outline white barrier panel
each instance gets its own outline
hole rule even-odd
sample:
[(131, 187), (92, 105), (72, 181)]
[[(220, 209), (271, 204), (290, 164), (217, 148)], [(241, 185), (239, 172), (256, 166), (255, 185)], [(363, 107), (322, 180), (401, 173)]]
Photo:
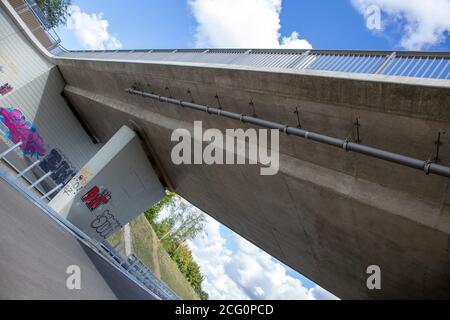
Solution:
[(108, 142), (80, 171), (48, 205), (90, 236), (95, 239), (102, 240), (159, 201), (164, 195), (164, 189), (146, 156), (134, 131), (124, 125)]

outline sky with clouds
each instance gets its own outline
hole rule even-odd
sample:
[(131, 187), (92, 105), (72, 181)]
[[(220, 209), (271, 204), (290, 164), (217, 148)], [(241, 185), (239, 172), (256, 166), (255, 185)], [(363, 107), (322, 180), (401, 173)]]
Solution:
[(109, 23), (108, 20), (104, 19), (102, 13), (88, 13), (81, 11), (80, 7), (76, 5), (69, 6), (69, 18), (67, 19), (66, 28), (74, 33), (77, 40), (82, 47), (88, 49), (99, 49), (103, 50), (108, 49), (117, 49), (122, 48), (122, 43), (113, 35), (108, 32)]
[[(274, 258), (220, 223), (213, 218), (205, 214), (206, 220), (204, 232), (192, 240), (188, 240), (187, 244), (191, 250), (195, 260), (199, 264), (204, 280), (202, 287), (209, 295), (209, 299), (220, 300), (275, 300), (284, 299), (297, 300), (338, 299), (330, 293), (295, 271)], [(190, 212), (196, 211), (202, 213), (199, 209), (191, 205), (181, 197), (177, 197), (175, 201), (183, 202)], [(172, 209), (165, 207), (157, 219), (162, 220), (170, 214)], [(176, 208), (181, 207), (176, 204)]]
[[(450, 0), (341, 0), (337, 1), (323, 0), (156, 0), (149, 1), (128, 0), (125, 6), (122, 0), (73, 0), (72, 15), (66, 27), (62, 27), (57, 30), (68, 49), (115, 49), (217, 47), (309, 48), (320, 49), (420, 50), (448, 51), (450, 47)], [(381, 30), (368, 29), (366, 25), (367, 8), (372, 5), (377, 6), (381, 12)]]
[[(329, 49), (410, 50), (450, 51), (450, 0), (342, 0), (338, 1), (320, 0), (157, 0), (150, 1), (130, 0), (125, 3), (119, 0), (73, 0), (71, 15), (66, 25), (57, 30), (66, 49), (134, 49), (207, 47)], [(212, 218), (207, 218), (206, 232), (188, 243), (205, 276), (204, 287), (212, 299), (336, 299), (333, 295), (262, 251)], [(368, 7), (374, 5), (380, 10), (381, 24), (379, 29), (368, 28)]]
[(200, 235), (192, 241), (188, 241), (188, 245), (191, 249), (194, 257), (199, 264), (205, 279), (202, 287), (209, 295), (211, 299), (231, 300), (238, 299), (267, 300), (289, 299), (297, 300), (336, 299), (332, 294), (311, 282), (235, 233), (228, 229), (212, 218), (207, 217), (206, 234)]

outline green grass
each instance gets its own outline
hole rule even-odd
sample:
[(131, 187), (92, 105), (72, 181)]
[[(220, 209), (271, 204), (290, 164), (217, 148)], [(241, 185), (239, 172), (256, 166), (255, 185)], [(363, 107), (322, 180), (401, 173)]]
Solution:
[[(155, 243), (155, 239), (153, 236), (153, 230), (143, 214), (131, 222), (131, 228), (132, 242), (133, 252), (158, 276), (160, 276), (157, 271), (161, 267), (158, 261), (158, 257), (153, 255), (152, 250), (154, 250), (154, 245), (158, 246), (158, 243)], [(159, 248), (156, 248), (157, 252), (159, 251)]]
[(117, 231), (112, 235), (108, 237), (108, 241), (113, 245), (116, 245), (119, 241), (120, 243), (119, 247), (121, 247), (121, 248), (120, 252), (124, 255), (125, 255), (124, 242), (123, 231), (124, 230), (120, 229)]
[[(131, 222), (132, 245), (134, 254), (138, 257), (164, 282), (177, 294), (182, 298), (188, 300), (199, 300), (198, 296), (179, 270), (177, 265), (170, 257), (166, 251), (161, 246), (154, 231), (144, 215), (141, 215)], [(123, 230), (119, 230), (108, 239), (110, 243), (115, 244), (120, 241), (122, 247), (124, 245)], [(124, 250), (121, 251), (124, 255)]]
[(199, 300), (199, 297), (192, 287), (179, 270), (176, 264), (170, 257), (167, 252), (163, 249), (161, 249), (160, 252), (161, 276), (162, 280), (175, 292), (184, 299), (189, 300)]

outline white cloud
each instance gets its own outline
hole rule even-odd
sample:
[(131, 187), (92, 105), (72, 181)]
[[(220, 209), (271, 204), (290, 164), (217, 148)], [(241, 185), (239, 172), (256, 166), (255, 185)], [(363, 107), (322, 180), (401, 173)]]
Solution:
[(311, 45), (308, 41), (303, 39), (299, 39), (299, 34), (295, 31), (288, 37), (283, 37), (282, 39), (281, 48), (294, 49), (312, 49)]
[(108, 49), (113, 50), (122, 48), (121, 42), (114, 36), (108, 33), (108, 21), (103, 18), (103, 13), (95, 14), (96, 13), (89, 14), (81, 11), (80, 7), (72, 4), (69, 8), (70, 16), (67, 21), (67, 28), (74, 32), (75, 36), (79, 42), (84, 48), (94, 50), (103, 50)]
[(352, 4), (361, 14), (365, 14), (367, 7), (374, 5), (378, 6), (387, 18), (396, 23), (400, 23), (402, 27), (402, 37), (400, 41), (400, 45), (407, 50), (421, 50), (443, 42), (450, 32), (450, 0), (351, 0)]
[(195, 260), (199, 263), (202, 273), (205, 278), (202, 287), (209, 295), (211, 299), (248, 299), (248, 297), (241, 289), (228, 275), (225, 270), (225, 266), (231, 261), (232, 252), (225, 247), (225, 239), (222, 238), (219, 231), (220, 224), (212, 218), (208, 217), (205, 229), (205, 234), (199, 236), (192, 241), (188, 241), (188, 245), (192, 251)]
[(306, 288), (301, 281), (287, 274), (286, 267), (255, 246), (238, 235), (233, 234), (230, 240), (235, 242), (237, 249), (233, 252), (226, 247), (226, 241), (219, 232), (220, 224), (212, 218), (208, 217), (206, 227), (206, 235), (199, 236), (192, 241), (188, 241), (188, 245), (192, 250), (194, 258), (199, 264), (204, 277), (203, 288), (209, 295), (211, 299), (223, 299), (227, 300), (242, 299), (336, 299), (336, 297), (320, 287), (316, 286), (310, 289)]
[(198, 24), (195, 37), (196, 37), (196, 47), (251, 48), (287, 48), (308, 49), (313, 48), (308, 41), (300, 39), (298, 33), (294, 31), (290, 36), (282, 38), (280, 43), (280, 14), (282, 6), (282, 0), (188, 0), (189, 5)]

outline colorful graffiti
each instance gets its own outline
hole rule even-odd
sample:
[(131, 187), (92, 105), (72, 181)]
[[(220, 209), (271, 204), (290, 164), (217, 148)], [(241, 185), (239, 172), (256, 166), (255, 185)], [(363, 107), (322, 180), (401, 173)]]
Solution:
[(108, 203), (111, 198), (111, 194), (107, 189), (103, 189), (100, 193), (100, 189), (96, 186), (95, 186), (89, 190), (82, 198), (82, 201), (85, 202), (90, 211), (93, 211), (103, 204), (104, 204)]
[(87, 193), (83, 195), (81, 199), (86, 205), (92, 213), (96, 216), (90, 225), (96, 232), (99, 236), (105, 239), (116, 230), (122, 226), (115, 216), (108, 209), (104, 210), (101, 214), (97, 215), (94, 211), (103, 205), (108, 203), (111, 199), (111, 192), (107, 189), (101, 189), (97, 186), (93, 186)]
[(24, 154), (28, 155), (31, 157), (37, 157), (44, 156), (46, 151), (44, 147), (43, 140), (39, 135), (35, 127), (28, 121), (26, 119), (19, 110), (10, 108), (0, 108), (0, 120), (8, 129), (7, 137), (14, 143), (22, 142), (20, 148)]
[(72, 166), (69, 161), (65, 158), (61, 151), (57, 149), (52, 149), (45, 157), (39, 165), (42, 170), (46, 173), (52, 171), (51, 179), (57, 184), (65, 184), (76, 175), (76, 170)]
[(0, 108), (0, 120), (8, 130), (6, 137), (14, 143), (23, 142), (20, 148), (25, 155), (38, 158), (45, 156), (42, 160), (39, 166), (45, 173), (52, 172), (51, 179), (57, 184), (65, 184), (76, 175), (76, 171), (60, 150), (56, 149), (52, 149), (47, 155), (42, 139), (37, 132), (36, 128), (28, 121), (19, 110), (11, 108)]
[(84, 168), (82, 168), (79, 172), (79, 176), (74, 176), (66, 185), (63, 190), (63, 192), (66, 196), (73, 197), (79, 192), (89, 183), (90, 179), (93, 175), (88, 169)]
[(13, 87), (7, 83), (6, 83), (1, 86), (0, 87), (0, 95), (4, 96), (5, 95), (7, 94), (13, 90)]

